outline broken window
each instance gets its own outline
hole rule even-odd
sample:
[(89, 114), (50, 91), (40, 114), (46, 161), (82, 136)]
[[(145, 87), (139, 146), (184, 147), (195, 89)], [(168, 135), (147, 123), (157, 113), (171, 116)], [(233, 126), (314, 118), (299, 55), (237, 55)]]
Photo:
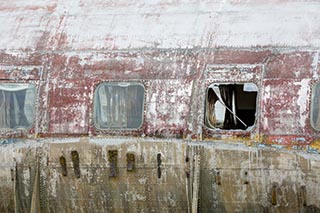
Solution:
[(312, 127), (316, 129), (316, 130), (320, 130), (320, 83), (317, 83), (314, 87), (312, 92), (311, 105), (311, 123)]
[(205, 123), (209, 128), (226, 129), (226, 130), (239, 129), (245, 130), (254, 125), (256, 117), (256, 103), (258, 87), (254, 83), (234, 84), (218, 84), (214, 83), (209, 86), (207, 90), (206, 103), (206, 110)]
[(35, 94), (35, 89), (34, 85), (29, 84), (7, 83), (1, 83), (0, 86), (0, 129), (9, 129), (28, 128), (32, 126), (34, 114)]
[(145, 90), (143, 85), (139, 83), (132, 83), (114, 82), (112, 83), (103, 83), (98, 86), (95, 93), (94, 106), (94, 118), (95, 126), (100, 129), (134, 129), (138, 128), (142, 125), (143, 117), (144, 95)]

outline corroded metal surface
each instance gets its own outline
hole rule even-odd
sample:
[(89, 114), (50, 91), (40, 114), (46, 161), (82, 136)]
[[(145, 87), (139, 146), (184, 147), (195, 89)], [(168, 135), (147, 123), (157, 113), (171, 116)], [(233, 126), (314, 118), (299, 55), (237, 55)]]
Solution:
[[(313, 1), (201, 1), (185, 0), (181, 1), (89, 1), (26, 1), (14, 0), (0, 3), (0, 82), (23, 82), (35, 84), (37, 90), (34, 123), (31, 129), (0, 129), (0, 212), (25, 212), (36, 210), (43, 212), (237, 212), (278, 212), (319, 212), (320, 204), (319, 178), (320, 160), (319, 156), (320, 144), (319, 132), (310, 125), (311, 94), (313, 86), (320, 80), (319, 53), (320, 3)], [(145, 90), (143, 124), (138, 130), (100, 130), (95, 128), (93, 120), (93, 99), (95, 89), (101, 82), (130, 81), (143, 83)], [(234, 83), (254, 82), (258, 87), (258, 93), (255, 124), (251, 129), (233, 131), (207, 128), (204, 123), (206, 90), (210, 83)]]
[[(34, 196), (34, 190), (39, 188), (39, 200), (41, 212), (102, 212), (106, 211), (115, 212), (148, 212), (152, 211), (161, 212), (175, 211), (180, 212), (189, 212), (194, 203), (194, 189), (198, 192), (196, 203), (198, 209), (205, 212), (220, 211), (224, 212), (245, 211), (305, 211), (309, 208), (315, 208), (320, 205), (319, 200), (320, 192), (316, 186), (319, 180), (320, 157), (315, 154), (307, 154), (300, 151), (289, 151), (267, 148), (248, 147), (242, 144), (223, 143), (216, 141), (200, 145), (196, 143), (186, 143), (180, 140), (106, 139), (96, 139), (81, 138), (38, 142), (36, 141), (6, 145), (7, 155), (1, 158), (1, 162), (8, 162), (7, 171), (2, 168), (1, 177), (13, 177), (1, 182), (8, 190), (2, 190), (0, 195), (2, 212), (10, 212), (16, 210), (20, 212), (29, 211), (31, 201)], [(133, 170), (127, 170), (127, 153), (132, 153), (135, 157), (135, 166)], [(80, 172), (76, 171), (73, 157), (75, 150), (78, 154), (80, 165)], [(59, 159), (62, 155), (66, 158), (67, 175), (65, 175)], [(110, 161), (110, 152), (117, 151), (117, 162), (115, 166)], [(37, 161), (39, 162), (39, 182), (36, 181)], [(113, 175), (113, 166), (116, 171)]]
[[(22, 212), (30, 210), (35, 179), (37, 156), (41, 156), (39, 190), (41, 211), (59, 212), (78, 211), (90, 212), (92, 210), (118, 212), (130, 210), (136, 212), (163, 209), (163, 211), (190, 211), (195, 208), (210, 211), (218, 210), (230, 212), (255, 210), (260, 211), (293, 210), (319, 207), (318, 176), (318, 156), (313, 154), (303, 157), (298, 157), (295, 151), (280, 151), (280, 147), (318, 153), (319, 145), (319, 133), (310, 126), (310, 99), (312, 85), (319, 80), (318, 51), (276, 50), (271, 48), (251, 50), (227, 49), (219, 50), (185, 50), (117, 52), (81, 53), (74, 52), (47, 54), (33, 53), (29, 55), (17, 56), (9, 54), (2, 58), (1, 76), (4, 82), (30, 82), (36, 85), (38, 94), (34, 127), (29, 130), (1, 130), (2, 142), (1, 149), (2, 157), (1, 169), (2, 187), (1, 198), (4, 211), (15, 209)], [(233, 131), (210, 129), (204, 125), (204, 104), (206, 87), (213, 82), (231, 82), (253, 82), (259, 87), (256, 120), (254, 127), (248, 130)], [(143, 126), (136, 130), (99, 130), (94, 127), (92, 118), (94, 89), (101, 81), (139, 81), (146, 87)], [(244, 150), (238, 147), (233, 150), (232, 154), (218, 147), (208, 148), (206, 144), (219, 143), (240, 143), (255, 147), (263, 145), (277, 148), (253, 148), (261, 157), (246, 159), (252, 155), (249, 147)], [(194, 164), (186, 165), (185, 158), (192, 143), (197, 143), (202, 149), (199, 170)], [(134, 153), (136, 161), (134, 171), (127, 171), (127, 152)], [(111, 145), (113, 138), (133, 138), (132, 144)], [(14, 147), (25, 139), (38, 138), (19, 149)], [(165, 142), (155, 143), (152, 138), (179, 139)], [(86, 142), (72, 143), (66, 138), (71, 138), (83, 138)], [(193, 179), (194, 171), (200, 171), (199, 178)], [(276, 69), (281, 73), (290, 71), (294, 73), (276, 75)], [(65, 157), (66, 165), (61, 164), (61, 157)], [(157, 156), (161, 152), (161, 160), (157, 163)], [(100, 140), (96, 146), (91, 140)], [(195, 154), (189, 156), (192, 163)], [(26, 66), (32, 70), (24, 72)], [(251, 164), (258, 168), (247, 168)], [(20, 158), (15, 157), (17, 151)], [(230, 169), (229, 165), (236, 165)], [(32, 143), (35, 148), (29, 147)]]
[[(297, 145), (307, 145), (317, 138), (318, 132), (313, 129), (310, 124), (310, 98), (312, 85), (319, 80), (318, 57), (318, 51), (292, 51), (276, 52), (271, 48), (251, 51), (233, 49), (217, 50), (194, 50), (142, 51), (126, 52), (72, 53), (36, 54), (21, 56), (8, 55), (1, 57), (2, 65), (0, 75), (4, 82), (21, 81), (35, 83), (38, 91), (37, 112), (34, 127), (29, 131), (3, 131), (3, 136), (14, 137), (44, 135), (42, 136), (67, 135), (100, 135), (98, 134), (162, 137), (187, 137), (196, 138), (204, 133), (203, 137), (208, 138), (221, 133), (216, 131), (209, 130), (203, 127), (203, 106), (205, 89), (211, 82), (255, 82), (259, 89), (256, 126), (250, 131), (240, 132), (243, 136), (260, 136), (263, 142), (282, 144), (272, 136), (292, 136), (291, 142), (296, 145), (294, 135), (300, 140)], [(100, 82), (119, 81), (137, 81), (142, 82), (146, 89), (144, 120), (141, 129), (130, 131), (99, 131), (93, 125), (92, 117), (93, 105), (93, 91)], [(226, 135), (238, 135), (239, 132), (222, 132)], [(31, 66), (32, 74), (27, 70)], [(291, 145), (289, 141), (283, 145)], [(279, 75), (275, 76), (278, 69)]]

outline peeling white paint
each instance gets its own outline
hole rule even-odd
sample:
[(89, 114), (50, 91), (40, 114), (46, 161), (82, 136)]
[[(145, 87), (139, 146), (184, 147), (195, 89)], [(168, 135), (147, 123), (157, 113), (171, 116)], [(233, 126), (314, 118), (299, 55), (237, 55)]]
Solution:
[[(158, 1), (151, 4), (147, 1), (124, 1), (108, 3), (98, 0), (91, 2), (81, 2), (74, 0), (66, 2), (61, 0), (53, 1), (32, 1), (26, 6), (20, 1), (15, 0), (10, 3), (1, 2), (1, 6), (10, 8), (0, 10), (0, 20), (2, 24), (0, 46), (4, 49), (13, 50), (29, 48), (34, 49), (42, 45), (46, 49), (55, 49), (59, 48), (79, 50), (94, 49), (118, 49), (154, 47), (159, 48), (181, 48), (227, 46), (239, 47), (276, 45), (283, 46), (320, 46), (320, 40), (318, 36), (320, 17), (319, 13), (320, 3), (315, 1), (276, 2), (252, 1), (241, 2), (223, 1), (209, 1), (201, 2), (190, 0), (183, 0), (179, 4), (169, 1)], [(29, 8), (38, 7), (38, 10), (27, 9)]]
[(300, 85), (300, 88), (298, 94), (298, 98), (297, 103), (299, 107), (299, 113), (298, 113), (300, 117), (299, 122), (299, 126), (304, 127), (306, 126), (306, 121), (309, 115), (307, 112), (308, 101), (310, 96), (310, 85), (311, 79), (302, 79), (301, 82), (293, 84), (296, 85)]
[(314, 55), (312, 63), (313, 71), (313, 78), (319, 80), (319, 77), (320, 73), (318, 73), (318, 69), (320, 61), (319, 57), (320, 53), (320, 52), (316, 52)]

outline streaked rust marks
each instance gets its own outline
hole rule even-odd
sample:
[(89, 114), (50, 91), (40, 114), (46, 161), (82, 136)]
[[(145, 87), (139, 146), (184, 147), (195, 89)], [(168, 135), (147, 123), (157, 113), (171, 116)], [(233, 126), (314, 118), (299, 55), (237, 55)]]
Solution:
[(116, 177), (117, 175), (118, 165), (117, 167), (118, 163), (118, 150), (109, 150), (108, 153), (108, 158), (110, 169), (109, 177)]
[(161, 173), (162, 175), (161, 169), (161, 165), (162, 161), (161, 157), (161, 153), (158, 153), (157, 156), (157, 175), (160, 180), (161, 177)]
[(219, 185), (220, 187), (221, 183), (221, 179), (222, 181), (221, 175), (219, 170), (215, 172), (215, 184)]
[(66, 160), (64, 156), (61, 156), (59, 160), (60, 162), (61, 168), (61, 172), (63, 176), (67, 176), (67, 167)]
[(127, 153), (127, 171), (134, 171), (135, 167), (135, 157), (134, 153)]
[(187, 178), (190, 178), (190, 160), (189, 156), (186, 156), (185, 159), (185, 166), (186, 164), (185, 169), (185, 174)]
[(80, 160), (78, 152), (74, 150), (74, 151), (71, 152), (71, 157), (73, 164), (75, 177), (78, 178), (80, 178)]
[(273, 206), (277, 205), (278, 201), (277, 203), (277, 192), (278, 186), (275, 182), (272, 186), (271, 191), (271, 203)]
[(306, 186), (301, 186), (299, 192), (298, 196), (298, 200), (303, 207), (306, 207), (307, 205), (307, 195)]

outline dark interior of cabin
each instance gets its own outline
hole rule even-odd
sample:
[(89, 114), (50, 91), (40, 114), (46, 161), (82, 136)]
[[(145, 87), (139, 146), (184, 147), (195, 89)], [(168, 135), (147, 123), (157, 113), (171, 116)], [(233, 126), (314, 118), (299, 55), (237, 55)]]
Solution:
[[(216, 90), (209, 87), (207, 97), (208, 108), (206, 110), (210, 113), (207, 113), (207, 125), (209, 121), (209, 127), (213, 126), (214, 128), (223, 129), (229, 130), (234, 129), (234, 130), (239, 129), (245, 130), (249, 127), (254, 125), (256, 117), (256, 103), (257, 93), (256, 89), (245, 88), (244, 84), (223, 84), (219, 85), (215, 85)], [(221, 117), (216, 113), (222, 113), (218, 109), (214, 109), (216, 102), (220, 102), (225, 109), (224, 119), (221, 125), (216, 119), (209, 119), (208, 117)]]

